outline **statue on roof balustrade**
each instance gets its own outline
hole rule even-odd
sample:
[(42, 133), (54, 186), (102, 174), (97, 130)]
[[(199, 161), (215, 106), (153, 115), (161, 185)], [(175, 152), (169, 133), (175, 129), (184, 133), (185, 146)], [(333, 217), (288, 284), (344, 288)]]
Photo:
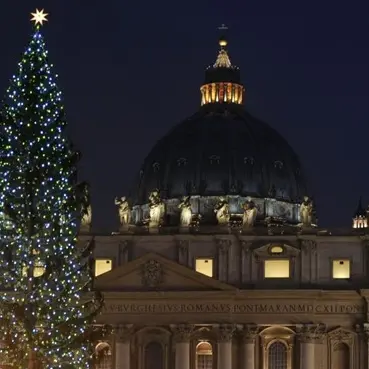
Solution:
[(214, 212), (216, 213), (216, 218), (218, 222), (219, 225), (228, 225), (230, 218), (229, 205), (228, 200), (224, 197), (219, 197), (218, 201), (214, 208)]
[(180, 226), (183, 227), (188, 227), (191, 225), (192, 219), (192, 211), (191, 207), (190, 196), (184, 196), (178, 206), (180, 210)]
[(86, 230), (87, 229), (89, 230), (91, 226), (92, 220), (92, 209), (91, 205), (88, 205), (88, 206), (83, 215), (82, 214), (81, 224), (81, 228)]
[(245, 229), (252, 229), (255, 223), (258, 211), (258, 210), (255, 204), (252, 200), (251, 198), (247, 198), (245, 203), (243, 205), (243, 210), (244, 210), (242, 222), (242, 227)]
[(160, 196), (160, 192), (156, 189), (157, 190), (152, 191), (149, 196), (149, 209), (150, 207), (149, 216), (149, 228), (156, 228), (162, 225), (164, 220), (165, 210), (165, 205)]
[(118, 207), (118, 211), (120, 223), (121, 228), (127, 228), (131, 221), (131, 210), (128, 202), (125, 196), (124, 196), (119, 199), (120, 198), (115, 198), (115, 203)]
[(304, 199), (300, 206), (300, 217), (301, 221), (300, 226), (305, 227), (312, 227), (313, 223), (313, 215), (314, 209), (312, 200), (307, 196), (304, 196)]

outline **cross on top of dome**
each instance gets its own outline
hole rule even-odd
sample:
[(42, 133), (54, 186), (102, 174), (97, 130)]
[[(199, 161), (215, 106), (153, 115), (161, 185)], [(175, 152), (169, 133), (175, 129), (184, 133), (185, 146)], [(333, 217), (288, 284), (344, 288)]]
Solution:
[(229, 28), (224, 24), (217, 28), (221, 31), (221, 36), (220, 34), (219, 42), (220, 48), (218, 56), (213, 66), (215, 68), (230, 68), (232, 65), (229, 58), (227, 51), (225, 49), (228, 43), (225, 34)]

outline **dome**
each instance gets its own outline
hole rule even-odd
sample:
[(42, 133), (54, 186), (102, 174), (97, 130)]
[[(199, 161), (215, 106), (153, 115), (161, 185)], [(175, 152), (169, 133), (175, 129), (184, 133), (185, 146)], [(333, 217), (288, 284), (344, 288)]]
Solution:
[[(262, 201), (258, 203), (259, 214), (265, 218), (271, 211), (264, 199), (270, 199), (279, 202), (279, 210), (273, 213), (288, 214), (287, 218), (293, 223), (298, 223), (298, 208), (294, 207), (307, 192), (299, 158), (285, 139), (276, 131), (267, 124), (248, 113), (243, 106), (244, 88), (241, 82), (239, 69), (231, 64), (227, 51), (225, 38), (221, 36), (219, 54), (215, 63), (206, 69), (204, 84), (201, 88), (201, 106), (197, 112), (177, 125), (154, 146), (144, 161), (131, 194), (133, 208), (141, 207), (141, 215), (152, 191), (159, 188), (162, 198), (169, 202), (187, 195), (201, 200), (194, 212), (205, 213), (209, 202), (213, 203), (215, 197), (224, 196), (235, 198), (251, 197)], [(238, 199), (233, 211), (242, 213)]]
[(147, 204), (149, 193), (156, 188), (160, 189), (163, 198), (179, 198), (186, 195), (215, 196), (234, 195), (258, 197), (262, 198), (269, 197), (296, 203), (306, 192), (298, 157), (283, 137), (269, 126), (251, 115), (238, 106), (211, 106), (205, 105), (198, 112), (178, 125), (157, 143), (146, 158), (141, 169), (138, 182), (135, 187), (136, 195), (134, 200), (135, 204)]

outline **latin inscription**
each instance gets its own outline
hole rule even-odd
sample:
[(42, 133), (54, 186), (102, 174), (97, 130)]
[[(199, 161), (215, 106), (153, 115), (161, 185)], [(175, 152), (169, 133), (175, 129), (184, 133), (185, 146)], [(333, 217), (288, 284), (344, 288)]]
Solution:
[(135, 314), (143, 314), (152, 313), (156, 314), (177, 313), (221, 313), (244, 314), (291, 314), (295, 313), (300, 314), (312, 313), (319, 314), (358, 314), (363, 313), (363, 309), (361, 305), (342, 304), (315, 304), (265, 304), (261, 303), (253, 304), (240, 304), (218, 303), (186, 303), (182, 304), (176, 303), (121, 303), (113, 304), (107, 302), (104, 309), (106, 313)]

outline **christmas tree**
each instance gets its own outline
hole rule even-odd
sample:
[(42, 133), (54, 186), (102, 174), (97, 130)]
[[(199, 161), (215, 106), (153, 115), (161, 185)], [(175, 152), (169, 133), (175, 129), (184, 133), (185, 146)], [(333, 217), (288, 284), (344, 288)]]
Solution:
[(14, 369), (85, 369), (90, 367), (92, 342), (101, 331), (93, 328), (93, 323), (102, 306), (102, 297), (97, 293), (91, 293), (93, 240), (82, 248), (77, 245), (78, 224), (89, 206), (88, 188), (84, 182), (77, 182), (77, 166), (80, 156), (66, 136), (66, 123), (61, 93), (56, 84), (45, 43), (40, 29), (48, 14), (37, 10), (32, 19), (35, 24), (34, 32), (18, 66), (18, 72), (12, 79), (0, 112), (0, 290), (0, 360)]

